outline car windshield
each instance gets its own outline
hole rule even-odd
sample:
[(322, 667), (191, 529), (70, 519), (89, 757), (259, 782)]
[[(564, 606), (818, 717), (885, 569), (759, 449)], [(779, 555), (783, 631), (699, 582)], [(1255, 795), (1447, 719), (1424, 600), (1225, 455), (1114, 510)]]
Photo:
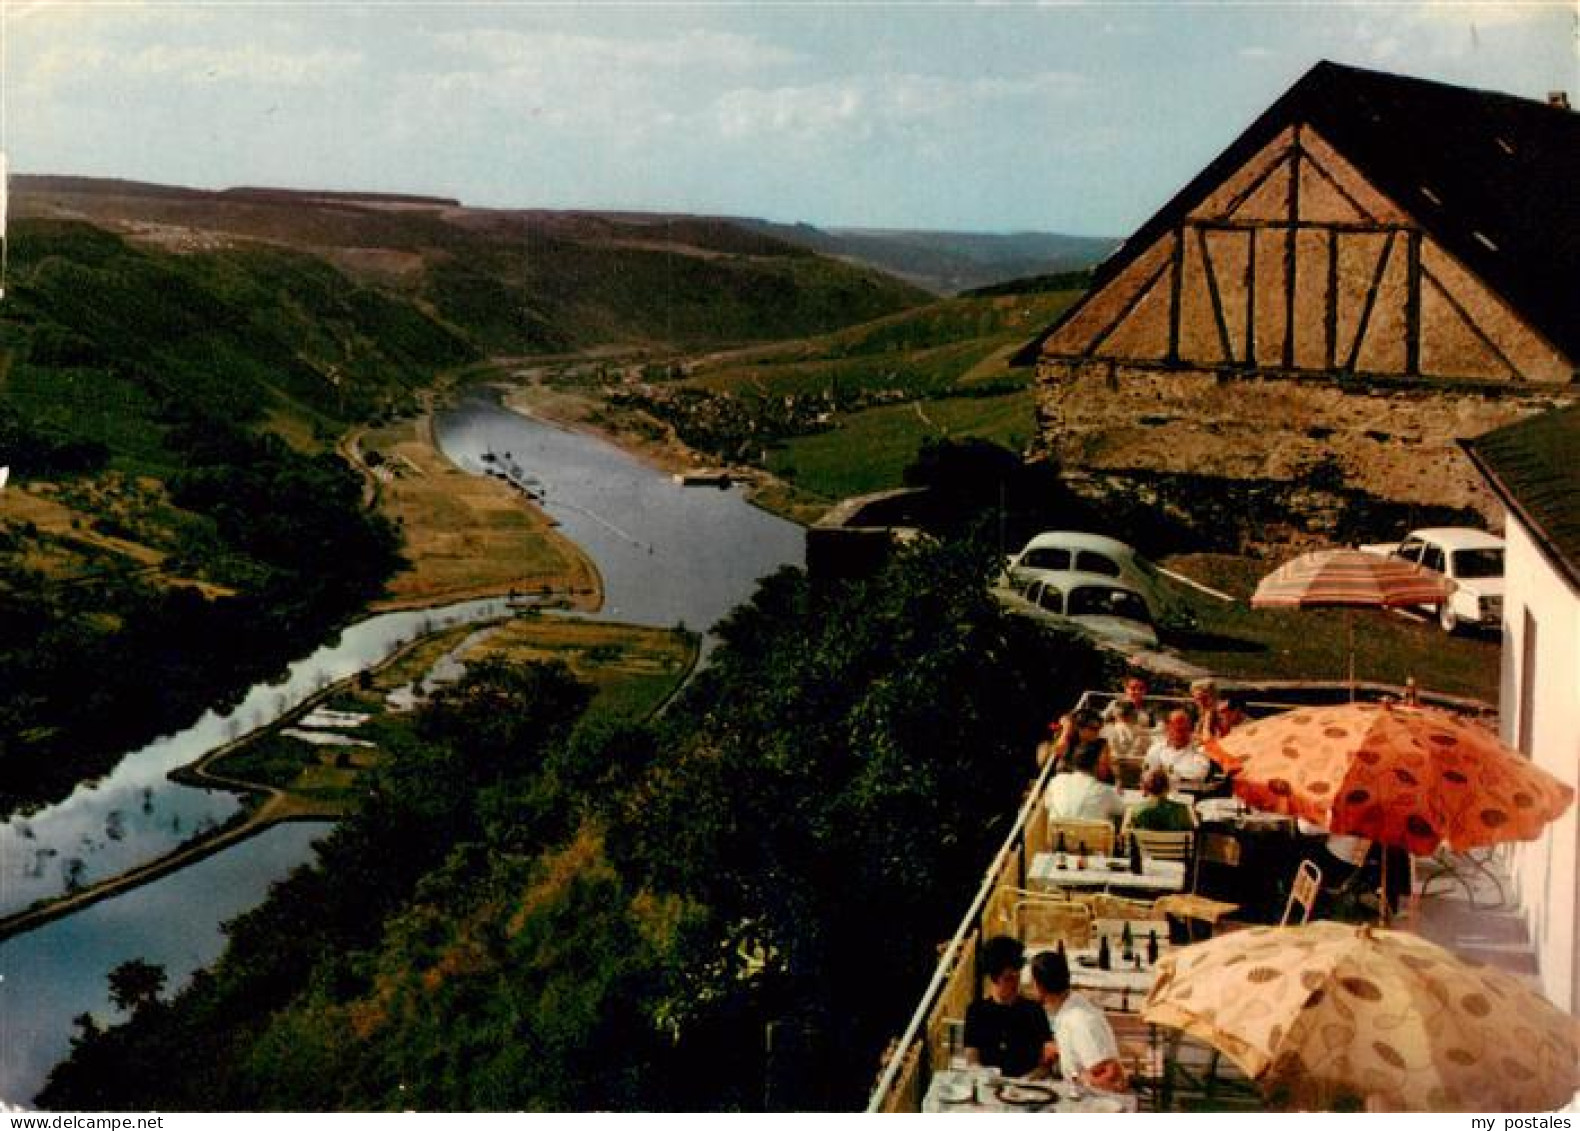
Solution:
[(1144, 601), (1135, 593), (1122, 589), (1093, 586), (1084, 586), (1072, 589), (1067, 600), (1067, 615), (1115, 616), (1148, 624), (1152, 623), (1151, 615)]
[(1468, 579), (1501, 577), (1504, 572), (1504, 554), (1502, 548), (1479, 548), (1455, 551), (1453, 555), (1455, 577)]

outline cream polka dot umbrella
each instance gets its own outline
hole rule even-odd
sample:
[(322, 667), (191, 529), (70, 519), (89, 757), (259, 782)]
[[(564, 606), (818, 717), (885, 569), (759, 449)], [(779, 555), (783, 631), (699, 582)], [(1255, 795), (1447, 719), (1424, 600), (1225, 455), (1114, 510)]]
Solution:
[(1158, 978), (1142, 1011), (1146, 1021), (1187, 1032), (1227, 1054), (1259, 1085), (1273, 1106), (1306, 1110), (1548, 1111), (1566, 1104), (1580, 1086), (1580, 1023), (1503, 971), (1464, 962), (1446, 950), (1409, 933), (1321, 921), (1301, 927), (1249, 929), (1176, 950), (1160, 962)]
[(1226, 736), (1207, 742), (1208, 753), (1235, 774), (1235, 794), (1258, 809), (1301, 817), (1335, 833), (1355, 835), (1427, 857), (1445, 843), (1457, 851), (1509, 841), (1534, 839), (1573, 802), (1574, 790), (1508, 747), (1480, 726), (1444, 711), (1393, 704), (1355, 703), (1297, 709), (1242, 725)]

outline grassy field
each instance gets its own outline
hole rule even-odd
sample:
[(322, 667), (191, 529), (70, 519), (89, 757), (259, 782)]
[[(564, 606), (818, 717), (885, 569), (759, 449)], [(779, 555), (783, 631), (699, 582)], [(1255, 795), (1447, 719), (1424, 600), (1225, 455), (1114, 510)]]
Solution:
[(1185, 658), (1228, 678), (1341, 681), (1347, 678), (1352, 628), (1356, 680), (1402, 685), (1413, 676), (1421, 689), (1497, 702), (1499, 675), (1499, 642), (1493, 637), (1443, 634), (1434, 620), (1416, 621), (1398, 613), (1363, 609), (1253, 610), (1246, 602), (1259, 580), (1278, 563), (1200, 553), (1167, 559), (1167, 567), (1238, 598), (1232, 605), (1185, 589), (1186, 599), (1199, 620), (1198, 631), (1174, 642)]
[(688, 383), (711, 391), (776, 396), (831, 390), (842, 395), (900, 387), (913, 396), (938, 395), (959, 387), (987, 381), (1031, 382), (1030, 370), (1008, 370), (1007, 357), (1053, 320), (1078, 296), (1075, 291), (1048, 294), (948, 299), (819, 337), (703, 361), (694, 366)]
[(672, 629), (645, 628), (540, 615), (513, 620), (464, 655), (469, 661), (494, 656), (515, 663), (563, 660), (579, 678), (596, 689), (590, 713), (637, 718), (646, 716), (664, 701), (690, 669), (697, 654), (694, 640)]
[(599, 580), (588, 558), (554, 531), (546, 515), (528, 504), (520, 493), (497, 479), (465, 473), (448, 462), (433, 446), (425, 419), (403, 421), (362, 435), (360, 445), (365, 460), (378, 456), (379, 508), (402, 528), (405, 535), (404, 554), (410, 564), (391, 581), (385, 607), (433, 603), (510, 590), (535, 591), (546, 587), (560, 593), (575, 592), (581, 605), (595, 605)]
[(769, 454), (768, 469), (802, 490), (830, 501), (900, 486), (904, 469), (913, 462), (923, 442), (931, 438), (983, 438), (1017, 451), (1024, 447), (1033, 433), (1033, 392), (1029, 390), (991, 397), (961, 397), (903, 403), (871, 409), (842, 418), (834, 431), (792, 439), (784, 447)]

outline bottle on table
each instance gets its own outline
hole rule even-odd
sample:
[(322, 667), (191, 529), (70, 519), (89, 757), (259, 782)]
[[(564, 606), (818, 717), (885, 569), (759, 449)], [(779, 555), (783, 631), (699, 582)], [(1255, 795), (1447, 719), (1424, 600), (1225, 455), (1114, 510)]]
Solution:
[(1111, 969), (1111, 953), (1108, 936), (1104, 933), (1100, 938), (1097, 959), (1098, 969), (1107, 970)]

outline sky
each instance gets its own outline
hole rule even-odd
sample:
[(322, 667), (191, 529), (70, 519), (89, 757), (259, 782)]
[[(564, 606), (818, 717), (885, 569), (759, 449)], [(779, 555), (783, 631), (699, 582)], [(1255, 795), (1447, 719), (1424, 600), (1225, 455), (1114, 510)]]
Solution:
[(1276, 3), (1259, 0), (1001, 3), (631, 3), (251, 2), (6, 0), (3, 143), (13, 172), (109, 176), (209, 188), (245, 185), (429, 193), (485, 207), (585, 208), (696, 212), (840, 226), (1127, 235), (1320, 58), (1536, 98), (1564, 88), (1580, 106), (1580, 1)]

